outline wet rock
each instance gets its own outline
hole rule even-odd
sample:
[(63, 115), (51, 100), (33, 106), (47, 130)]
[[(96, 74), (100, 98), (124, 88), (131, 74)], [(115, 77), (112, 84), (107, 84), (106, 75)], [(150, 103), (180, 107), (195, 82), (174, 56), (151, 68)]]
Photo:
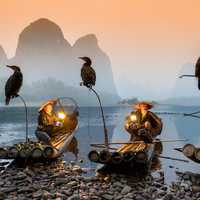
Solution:
[(74, 194), (76, 195), (73, 195), (66, 200), (80, 200), (80, 196), (78, 194)]
[(173, 200), (173, 198), (174, 198), (172, 193), (169, 193), (165, 195), (163, 199), (164, 200)]
[(128, 186), (126, 186), (122, 189), (121, 194), (124, 195), (130, 192), (132, 188), (131, 187), (127, 185)]
[(7, 187), (9, 188), (5, 187), (7, 188), (2, 188), (0, 191), (0, 192), (5, 193), (9, 193), (17, 191), (17, 187)]
[(56, 178), (55, 185), (56, 186), (57, 186), (68, 183), (69, 182), (69, 178)]
[(77, 186), (78, 183), (75, 181), (71, 181), (67, 183), (68, 188), (69, 187), (72, 187)]
[(44, 200), (49, 200), (52, 195), (47, 191), (43, 191), (42, 198)]
[(82, 173), (82, 168), (80, 166), (76, 165), (74, 165), (72, 169), (72, 171), (78, 173)]
[(21, 193), (30, 193), (34, 191), (34, 189), (26, 186), (24, 187), (23, 187), (17, 190), (19, 191), (16, 192)]
[(6, 196), (6, 194), (2, 192), (0, 192), (0, 200), (4, 200)]
[(17, 175), (13, 177), (13, 180), (21, 180), (26, 178), (27, 177), (25, 173), (22, 172), (18, 172), (20, 173), (17, 173)]
[(99, 179), (96, 177), (83, 177), (83, 181), (88, 183), (89, 182), (97, 181)]
[(34, 193), (33, 193), (32, 197), (33, 195), (33, 198), (41, 198), (43, 194), (44, 193), (40, 190), (38, 191)]
[(125, 186), (120, 182), (118, 181), (113, 183), (113, 187), (118, 187), (123, 188)]
[(200, 192), (200, 185), (193, 185), (192, 187), (192, 191), (195, 192)]
[(102, 195), (102, 198), (108, 200), (112, 200), (113, 198), (113, 196), (109, 194), (106, 194)]

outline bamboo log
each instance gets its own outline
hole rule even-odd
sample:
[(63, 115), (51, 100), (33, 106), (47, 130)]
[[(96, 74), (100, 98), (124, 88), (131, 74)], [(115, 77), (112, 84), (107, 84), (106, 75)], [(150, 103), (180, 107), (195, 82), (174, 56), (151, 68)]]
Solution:
[(22, 146), (19, 152), (19, 156), (24, 159), (29, 157), (31, 155), (32, 147), (33, 149), (32, 145), (29, 146), (25, 144), (22, 144)]
[(53, 157), (54, 151), (53, 147), (49, 146), (46, 146), (43, 151), (43, 156), (47, 158), (49, 158)]
[(121, 154), (122, 153), (117, 152), (113, 152), (115, 153), (112, 153), (111, 158), (111, 162), (114, 164), (120, 164), (122, 162), (123, 158)]
[(195, 157), (197, 161), (200, 161), (200, 148), (196, 148), (195, 153)]
[(111, 153), (110, 152), (106, 150), (102, 150), (99, 155), (99, 161), (103, 163), (108, 163), (110, 161), (111, 157)]
[(132, 151), (126, 151), (128, 152), (124, 152), (123, 155), (123, 159), (125, 162), (129, 162), (133, 160), (135, 157), (135, 153)]
[[(142, 141), (132, 141), (134, 142), (128, 141), (130, 142), (120, 141), (116, 142), (108, 143), (110, 145), (125, 144), (133, 144), (144, 143), (144, 141), (140, 140)], [(151, 143), (169, 142), (174, 142), (185, 141), (189, 141), (186, 139), (178, 139), (176, 140), (155, 140)], [(94, 144), (89, 144), (94, 147), (96, 146), (104, 145), (106, 144), (101, 143), (92, 143)]]
[(6, 158), (8, 154), (8, 151), (4, 148), (0, 148), (0, 158)]
[(41, 158), (43, 155), (43, 149), (38, 147), (35, 147), (31, 152), (31, 156), (32, 158), (37, 159)]
[(9, 148), (8, 151), (8, 157), (11, 158), (17, 158), (19, 154), (19, 148), (17, 146), (13, 146)]
[(145, 154), (147, 153), (140, 151), (142, 152), (137, 152), (136, 155), (136, 161), (139, 162), (146, 162), (148, 159), (147, 155)]
[(195, 153), (195, 149), (196, 149), (194, 145), (192, 144), (187, 144), (183, 147), (182, 151), (183, 149), (183, 154), (187, 157), (189, 158), (193, 158)]
[(98, 162), (99, 158), (99, 153), (97, 151), (93, 150), (94, 151), (90, 151), (88, 155), (89, 160), (93, 162)]

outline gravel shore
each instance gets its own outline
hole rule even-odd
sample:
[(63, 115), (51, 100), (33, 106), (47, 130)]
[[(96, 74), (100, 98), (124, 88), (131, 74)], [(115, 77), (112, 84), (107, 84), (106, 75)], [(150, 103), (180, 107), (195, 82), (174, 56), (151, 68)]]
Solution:
[(185, 173), (177, 172), (178, 178), (176, 183), (174, 182), (170, 185), (166, 185), (164, 179), (164, 174), (162, 171), (158, 172), (159, 176), (156, 177), (148, 176), (142, 180), (134, 177), (129, 177), (122, 175), (112, 175), (108, 177), (96, 176), (87, 176), (86, 171), (79, 166), (74, 164), (66, 164), (60, 160), (47, 166), (41, 164), (37, 164), (31, 167), (21, 168), (13, 167), (8, 169), (0, 175), (0, 199), (7, 199), (12, 200), (17, 199), (22, 200), (33, 199), (37, 200), (41, 199), (48, 200), (46, 199), (69, 200), (89, 199), (122, 200), (177, 200), (181, 199), (188, 200), (200, 200), (200, 175), (196, 175), (191, 173)]

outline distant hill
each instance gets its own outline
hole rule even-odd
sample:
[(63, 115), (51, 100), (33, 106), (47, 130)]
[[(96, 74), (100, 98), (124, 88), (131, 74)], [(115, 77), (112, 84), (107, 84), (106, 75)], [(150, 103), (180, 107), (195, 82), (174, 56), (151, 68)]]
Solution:
[[(22, 92), (27, 98), (33, 101), (41, 100), (41, 95), (43, 99), (52, 97), (53, 96), (74, 96), (79, 100), (79, 104), (86, 105), (86, 99), (89, 105), (96, 105), (96, 98), (88, 98), (88, 91), (79, 86), (81, 80), (80, 77), (80, 71), (83, 61), (77, 58), (83, 56), (89, 56), (93, 62), (93, 67), (97, 74), (96, 90), (99, 91), (102, 97), (104, 105), (112, 105), (117, 103), (120, 99), (116, 89), (113, 77), (111, 65), (109, 57), (101, 49), (98, 44), (98, 40), (94, 34), (91, 34), (84, 36), (77, 40), (73, 46), (66, 40), (60, 27), (50, 20), (42, 18), (32, 23), (23, 30), (19, 36), (16, 52), (14, 57), (8, 60), (4, 52), (0, 47), (0, 64), (10, 63), (11, 64), (19, 65), (23, 71), (25, 84), (24, 84)], [(60, 81), (60, 88), (57, 87), (57, 81)], [(48, 89), (43, 86), (48, 82)], [(49, 80), (52, 80), (52, 86), (49, 81)]]
[(200, 106), (200, 93), (198, 98), (198, 96), (196, 97), (186, 97), (172, 98), (161, 101), (158, 102), (161, 104), (168, 104), (173, 105), (188, 106)]

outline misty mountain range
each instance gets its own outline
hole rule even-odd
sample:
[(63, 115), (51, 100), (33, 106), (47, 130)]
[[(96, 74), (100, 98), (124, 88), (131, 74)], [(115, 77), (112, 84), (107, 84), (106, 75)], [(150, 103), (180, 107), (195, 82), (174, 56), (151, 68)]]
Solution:
[[(117, 103), (120, 99), (114, 83), (111, 65), (109, 57), (102, 51), (98, 44), (98, 40), (94, 34), (89, 34), (78, 39), (73, 46), (66, 40), (60, 27), (53, 22), (47, 19), (39, 19), (28, 26), (23, 30), (19, 36), (16, 52), (14, 58), (8, 59), (5, 52), (1, 46), (0, 49), (0, 65), (5, 65), (7, 64), (20, 66), (24, 76), (24, 84), (20, 93), (30, 102), (37, 102), (43, 101), (49, 98), (53, 98), (59, 96), (67, 96), (74, 97), (80, 105), (97, 105), (97, 101), (93, 94), (88, 94), (88, 90), (86, 88), (80, 87), (80, 70), (84, 62), (77, 57), (83, 56), (87, 56), (91, 58), (93, 62), (92, 66), (96, 70), (97, 78), (95, 89), (102, 95), (102, 101), (104, 105), (112, 105)], [(2, 103), (3, 99), (5, 79), (4, 75), (1, 75), (1, 86), (0, 91)]]

